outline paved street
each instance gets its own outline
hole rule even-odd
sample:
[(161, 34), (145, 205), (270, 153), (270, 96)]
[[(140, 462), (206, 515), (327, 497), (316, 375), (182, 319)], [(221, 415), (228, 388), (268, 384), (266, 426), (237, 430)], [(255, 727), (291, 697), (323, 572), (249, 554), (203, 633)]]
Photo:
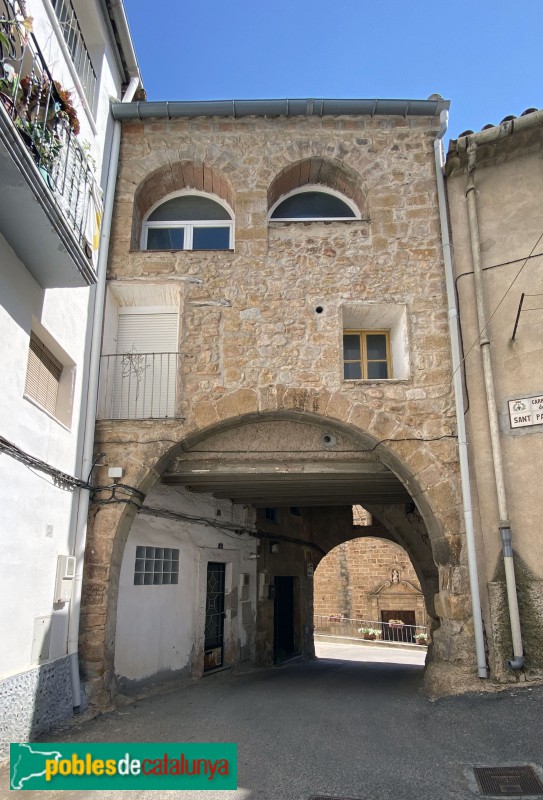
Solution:
[[(392, 648), (358, 648), (352, 645), (319, 645), (319, 652), (328, 656), (308, 664), (291, 663), (282, 667), (236, 675), (224, 672), (209, 676), (185, 688), (139, 702), (120, 711), (50, 735), (48, 741), (116, 742), (121, 741), (181, 742), (230, 741), (238, 742), (239, 778), (237, 792), (124, 791), (121, 795), (129, 800), (153, 800), (233, 798), (237, 800), (306, 800), (315, 794), (371, 800), (464, 800), (473, 797), (469, 770), (472, 765), (543, 764), (543, 687), (512, 689), (496, 694), (481, 693), (431, 702), (421, 694), (423, 669), (420, 664), (375, 662), (377, 649), (383, 658)], [(105, 800), (104, 792), (13, 792), (8, 797), (32, 800)], [(422, 652), (392, 651), (392, 658), (422, 658)], [(2, 797), (8, 798), (7, 775), (2, 774)], [(352, 660), (361, 649), (371, 661)]]

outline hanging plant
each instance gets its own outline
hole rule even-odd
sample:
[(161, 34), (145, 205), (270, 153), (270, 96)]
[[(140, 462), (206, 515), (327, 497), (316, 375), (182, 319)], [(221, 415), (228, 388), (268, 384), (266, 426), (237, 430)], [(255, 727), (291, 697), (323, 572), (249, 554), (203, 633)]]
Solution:
[(71, 92), (67, 90), (57, 81), (53, 81), (53, 85), (47, 79), (41, 83), (34, 78), (26, 76), (21, 79), (20, 84), (22, 91), (22, 99), (20, 112), (26, 112), (27, 117), (43, 119), (43, 115), (47, 114), (46, 124), (53, 125), (57, 119), (64, 119), (71, 130), (76, 136), (79, 132), (80, 126), (76, 110), (72, 102)]

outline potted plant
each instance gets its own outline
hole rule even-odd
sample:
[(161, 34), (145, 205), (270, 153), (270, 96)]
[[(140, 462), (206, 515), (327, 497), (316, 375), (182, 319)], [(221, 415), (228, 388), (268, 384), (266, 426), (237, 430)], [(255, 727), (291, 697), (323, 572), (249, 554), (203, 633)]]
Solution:
[(367, 627), (363, 627), (359, 629), (358, 628), (358, 632), (362, 634), (363, 638), (367, 640), (374, 640), (380, 637), (381, 631), (377, 629)]
[(21, 94), (18, 76), (14, 67), (10, 60), (16, 57), (17, 50), (26, 44), (29, 35), (32, 31), (33, 17), (25, 17), (18, 15), (13, 19), (0, 19), (0, 100), (11, 115), (15, 105)]
[(427, 641), (428, 637), (426, 633), (416, 633), (414, 636), (415, 642), (418, 644), (423, 645), (427, 644)]
[(33, 121), (40, 122), (50, 128), (57, 127), (60, 120), (64, 121), (75, 135), (79, 134), (80, 126), (76, 110), (72, 102), (71, 93), (63, 87), (58, 81), (40, 80), (37, 75), (23, 77), (19, 83), (22, 90), (22, 96), (19, 106), (20, 113)]

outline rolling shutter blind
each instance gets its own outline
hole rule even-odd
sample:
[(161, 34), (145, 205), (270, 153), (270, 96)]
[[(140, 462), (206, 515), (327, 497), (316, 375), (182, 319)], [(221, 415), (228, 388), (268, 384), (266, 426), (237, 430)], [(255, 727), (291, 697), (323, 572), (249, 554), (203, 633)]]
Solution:
[(36, 336), (31, 332), (25, 386), (25, 394), (33, 399), (49, 412), (55, 415), (58, 391), (62, 370), (62, 365)]
[(117, 352), (119, 356), (116, 360), (114, 398), (113, 402), (114, 418), (158, 418), (173, 417), (175, 412), (177, 368), (178, 313), (169, 311), (153, 313), (119, 313), (117, 343)]
[(177, 352), (178, 315), (174, 312), (166, 312), (164, 313), (120, 313), (119, 318), (117, 344), (117, 353), (129, 353), (134, 351), (140, 353), (160, 353)]

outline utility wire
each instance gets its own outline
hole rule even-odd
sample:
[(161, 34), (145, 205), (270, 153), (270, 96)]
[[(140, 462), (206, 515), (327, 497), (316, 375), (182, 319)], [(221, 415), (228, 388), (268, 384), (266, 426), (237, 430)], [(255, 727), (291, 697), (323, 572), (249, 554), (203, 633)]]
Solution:
[(466, 353), (455, 371), (458, 371), (476, 345), (480, 340), (480, 338), (488, 326), (514, 285), (529, 260), (533, 255), (535, 250), (543, 238), (543, 233), (542, 233), (532, 248), (528, 256), (524, 260), (520, 268), (499, 302), (483, 327), (479, 332), (477, 337)]

